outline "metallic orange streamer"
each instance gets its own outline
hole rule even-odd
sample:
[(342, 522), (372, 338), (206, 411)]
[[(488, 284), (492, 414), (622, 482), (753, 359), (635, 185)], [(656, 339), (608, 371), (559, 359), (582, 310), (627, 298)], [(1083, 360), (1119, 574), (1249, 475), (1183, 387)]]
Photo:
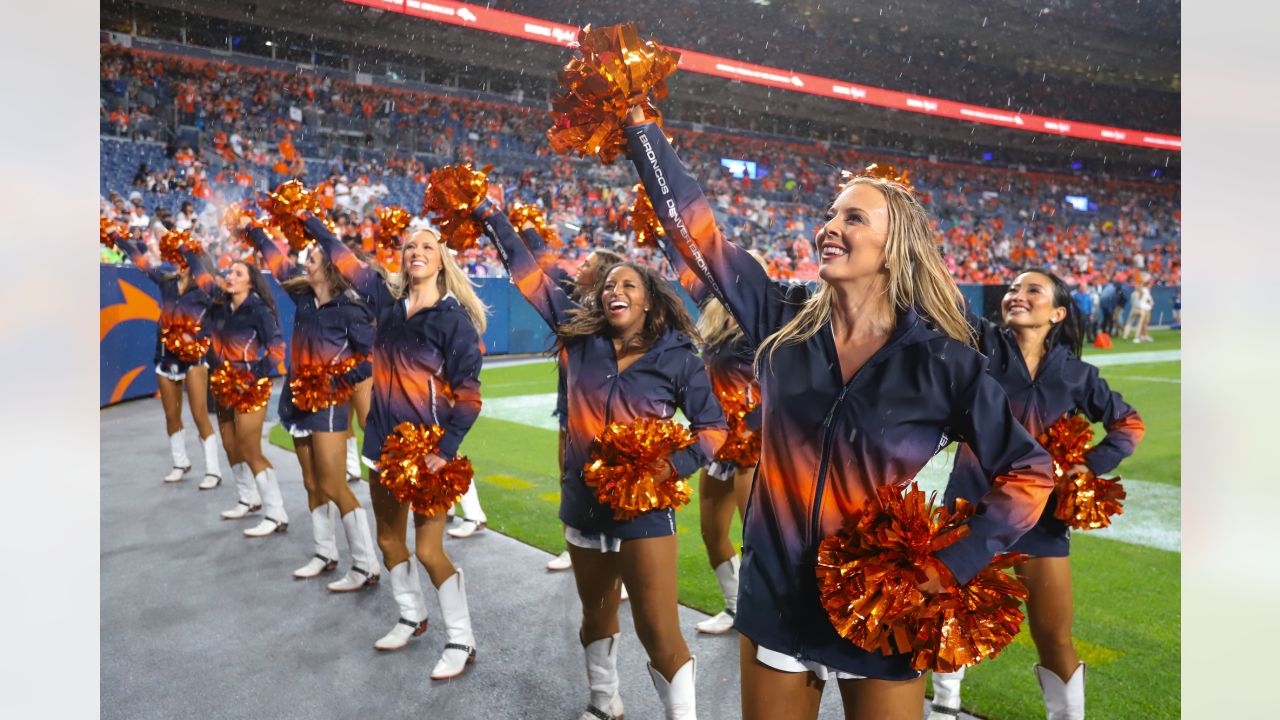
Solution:
[(295, 367), (289, 385), (293, 404), (300, 409), (309, 412), (313, 412), (348, 402), (354, 394), (355, 387), (346, 380), (346, 375), (365, 359), (361, 356), (351, 356), (337, 363), (319, 364), (308, 364)]
[[(298, 219), (297, 214), (303, 211), (308, 211), (322, 218), (324, 214), (321, 199), (298, 180), (291, 180), (281, 184), (260, 203), (270, 217), (272, 223), (285, 235), (293, 251), (301, 251), (314, 241), (306, 232), (302, 221)], [(337, 230), (328, 222), (324, 222), (332, 231)]]
[(100, 241), (102, 245), (114, 250), (117, 246), (111, 235), (115, 234), (125, 237), (129, 237), (129, 232), (126, 226), (115, 221), (110, 220), (104, 216), (100, 216)]
[(272, 385), (270, 377), (255, 378), (249, 370), (228, 363), (224, 363), (210, 374), (210, 386), (220, 406), (233, 408), (242, 413), (251, 413), (263, 408), (269, 402)]
[(915, 188), (908, 175), (907, 170), (901, 170), (894, 166), (887, 164), (872, 163), (859, 172), (841, 171), (842, 181), (846, 184), (858, 177), (874, 177), (879, 178), (902, 185), (910, 192), (915, 193)]
[(187, 250), (197, 252), (201, 250), (199, 243), (191, 237), (189, 230), (169, 230), (161, 238), (158, 244), (161, 257), (163, 261), (184, 268), (188, 267), (186, 260), (182, 253)]
[(735, 392), (724, 391), (720, 395), (720, 403), (725, 414), (728, 426), (727, 439), (716, 454), (715, 460), (731, 462), (743, 468), (754, 467), (759, 461), (762, 443), (760, 435), (747, 427), (746, 418), (759, 404), (757, 399), (751, 397), (747, 387)]
[(1110, 526), (1112, 516), (1123, 514), (1123, 501), (1127, 495), (1118, 478), (1099, 478), (1091, 472), (1071, 473), (1071, 467), (1084, 464), (1086, 451), (1091, 447), (1093, 436), (1091, 424), (1082, 415), (1076, 414), (1063, 417), (1045, 430), (1038, 439), (1054, 460), (1056, 481), (1054, 516), (1073, 529), (1088, 530)]
[(520, 230), (525, 223), (532, 223), (537, 232), (550, 247), (559, 249), (562, 245), (562, 241), (558, 232), (553, 226), (548, 224), (542, 210), (536, 206), (516, 203), (507, 217), (515, 229)]
[(595, 489), (598, 501), (612, 508), (616, 520), (629, 520), (649, 511), (668, 508), (678, 509), (689, 502), (692, 490), (688, 483), (671, 471), (671, 477), (660, 481), (656, 478), (671, 466), (666, 457), (672, 452), (692, 445), (695, 439), (686, 427), (670, 420), (641, 418), (630, 424), (611, 423), (596, 439), (592, 451), (592, 460), (584, 470), (584, 482)]
[(165, 348), (176, 356), (182, 361), (192, 363), (199, 361), (207, 352), (211, 344), (211, 337), (199, 338), (203, 328), (200, 323), (190, 317), (176, 317), (164, 324), (161, 329), (161, 340)]
[(379, 249), (386, 251), (394, 251), (399, 248), (400, 236), (412, 221), (412, 216), (403, 208), (396, 206), (383, 206), (375, 210), (379, 226), (375, 236), (375, 241)]
[(661, 115), (650, 99), (661, 100), (667, 96), (666, 78), (676, 71), (680, 53), (661, 47), (652, 39), (641, 40), (633, 24), (597, 28), (584, 27), (578, 35), (578, 46), (581, 56), (573, 58), (557, 75), (565, 92), (552, 100), (554, 124), (547, 132), (553, 151), (562, 154), (574, 152), (583, 157), (596, 156), (605, 164), (611, 164), (626, 147), (622, 126), (632, 106), (641, 106), (647, 121), (661, 123)]
[(658, 238), (665, 237), (665, 232), (658, 219), (643, 184), (638, 183), (632, 188), (635, 198), (630, 213), (630, 219), (632, 226), (636, 233), (636, 239), (635, 243), (637, 247), (657, 247)]
[(488, 165), (479, 171), (469, 162), (436, 168), (430, 173), (424, 197), (423, 212), (430, 215), (440, 230), (442, 240), (451, 249), (460, 252), (474, 246), (483, 232), (481, 224), (471, 217), (471, 213), (487, 196), (488, 185), (487, 176), (492, 167)]
[(1027, 599), (1027, 589), (1017, 578), (1005, 571), (1028, 556), (1015, 553), (1006, 553), (996, 557), (991, 564), (966, 584), (944, 583), (945, 590), (929, 598), (917, 612), (912, 622), (915, 627), (912, 663), (913, 669), (940, 672), (954, 672), (962, 668), (996, 656), (1013, 641), (1024, 618), (1020, 604)]
[(436, 452), (444, 431), (438, 426), (403, 422), (396, 426), (384, 442), (380, 459), (379, 481), (403, 504), (409, 504), (415, 513), (431, 516), (447, 511), (469, 489), (474, 473), (468, 457), (457, 457), (434, 474), (426, 468), (426, 458)]

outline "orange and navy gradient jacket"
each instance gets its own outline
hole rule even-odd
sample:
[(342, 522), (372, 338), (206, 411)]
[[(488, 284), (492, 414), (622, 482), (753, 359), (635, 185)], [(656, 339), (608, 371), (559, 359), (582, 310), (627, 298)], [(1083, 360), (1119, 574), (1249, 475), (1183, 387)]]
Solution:
[[(723, 414), (713, 395), (709, 379), (690, 338), (671, 328), (640, 358), (619, 373), (612, 338), (603, 333), (565, 340), (564, 371), (568, 407), (561, 495), (560, 520), (584, 533), (602, 533), (622, 539), (663, 536), (675, 533), (674, 511), (668, 509), (651, 511), (629, 521), (615, 521), (612, 509), (600, 502), (583, 480), (583, 469), (589, 463), (594, 439), (611, 423), (630, 423), (641, 418), (671, 419), (678, 408), (685, 414), (696, 440), (693, 445), (667, 456), (678, 476), (687, 477), (706, 465), (725, 439), (726, 427)], [(553, 331), (569, 320), (569, 313), (581, 307), (543, 272), (506, 217), (485, 200), (473, 213), (495, 245), (516, 287)]]
[(408, 299), (396, 299), (381, 275), (355, 255), (313, 215), (308, 215), (303, 225), (357, 292), (368, 300), (377, 322), (373, 350), (373, 381), (371, 405), (366, 424), (362, 452), (365, 458), (378, 463), (385, 440), (399, 423), (435, 424), (445, 431), (436, 450), (441, 457), (453, 460), (461, 443), (481, 412), (480, 373), (483, 359), (479, 334), (462, 305), (449, 293), (433, 306), (407, 316)]
[[(1097, 368), (1075, 356), (1066, 345), (1059, 344), (1049, 350), (1041, 362), (1036, 377), (1032, 378), (1016, 339), (1010, 331), (984, 318), (969, 313), (968, 319), (978, 335), (980, 350), (989, 358), (988, 373), (994, 377), (1007, 394), (1012, 411), (1032, 436), (1039, 437), (1042, 432), (1065, 415), (1081, 414), (1091, 422), (1102, 422), (1107, 431), (1105, 438), (1086, 453), (1085, 463), (1096, 475), (1110, 472), (1134, 452), (1145, 433), (1145, 426), (1138, 412), (1102, 379)], [(951, 506), (957, 497), (975, 501), (983, 495), (985, 484), (981, 468), (968, 443), (959, 445), (945, 497)], [(1061, 535), (1066, 535), (1067, 526), (1054, 516), (1056, 500), (1050, 499), (1038, 521), (1039, 528)]]
[(277, 376), (285, 358), (285, 345), (277, 314), (256, 292), (251, 290), (239, 306), (234, 308), (219, 278), (213, 276), (199, 260), (199, 254), (187, 250), (184, 254), (195, 282), (214, 300), (210, 308), (211, 328), (213, 341), (211, 349), (212, 362), (210, 367), (216, 368), (225, 363), (248, 371), (257, 378)]
[[(573, 297), (576, 289), (576, 284), (571, 276), (561, 268), (544, 239), (533, 227), (520, 231), (520, 235), (529, 251), (547, 276), (569, 297)], [(562, 433), (567, 426), (567, 417), (568, 411), (565, 378), (564, 351), (557, 353), (557, 399), (554, 414), (559, 420)]]
[[(297, 368), (311, 365), (320, 366), (337, 364), (353, 356), (370, 358), (375, 334), (372, 312), (350, 292), (339, 293), (322, 306), (310, 286), (287, 290), (296, 307), (290, 347), (290, 365), (288, 377), (291, 381)], [(249, 229), (247, 236), (262, 255), (273, 275), (282, 283), (300, 274), (301, 268), (263, 229), (255, 227)], [(359, 371), (358, 367), (347, 374), (348, 382), (359, 382), (353, 378)], [(290, 401), (289, 392), (282, 392), (280, 406)]]
[(208, 317), (211, 301), (210, 296), (194, 282), (189, 283), (185, 292), (180, 290), (180, 283), (172, 268), (164, 267), (157, 268), (151, 263), (141, 242), (113, 233), (112, 237), (118, 246), (123, 249), (134, 265), (158, 286), (161, 294), (160, 311), (154, 360), (158, 365), (187, 364), (168, 351), (161, 340), (161, 333), (170, 323), (180, 320), (187, 320), (197, 323), (202, 327), (198, 338), (208, 338), (211, 334)]
[[(904, 487), (951, 438), (970, 442), (988, 483), (966, 537), (937, 554), (960, 583), (967, 582), (1036, 522), (1053, 486), (1051, 458), (1009, 411), (1007, 399), (977, 351), (936, 331), (914, 308), (900, 311), (889, 340), (847, 381), (843, 378), (833, 332), (828, 323), (809, 339), (784, 345), (758, 369), (762, 401), (762, 452), (748, 504), (735, 627), (752, 641), (771, 650), (864, 677), (894, 680), (917, 678), (907, 655), (886, 656), (861, 650), (837, 634), (820, 602), (815, 570), (818, 545), (871, 505), (879, 486)], [(630, 154), (669, 239), (710, 290), (733, 314), (749, 340), (756, 346), (795, 317), (811, 294), (807, 286), (770, 281), (764, 269), (744, 250), (722, 238), (705, 197), (655, 124), (627, 127)]]

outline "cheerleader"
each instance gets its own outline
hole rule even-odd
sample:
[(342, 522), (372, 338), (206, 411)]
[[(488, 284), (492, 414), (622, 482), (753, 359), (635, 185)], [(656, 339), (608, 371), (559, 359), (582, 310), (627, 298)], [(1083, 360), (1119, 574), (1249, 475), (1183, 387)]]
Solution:
[[(1081, 360), (1083, 333), (1081, 320), (1067, 284), (1048, 270), (1034, 268), (1018, 274), (1001, 301), (1001, 324), (969, 315), (979, 337), (979, 349), (991, 359), (988, 370), (1008, 395), (1013, 413), (1034, 437), (1066, 415), (1081, 414), (1090, 421), (1105, 424), (1107, 436), (1085, 454), (1085, 463), (1063, 471), (1069, 476), (1081, 472), (1108, 473), (1133, 452), (1146, 431), (1138, 413), (1100, 377), (1097, 368)], [(1080, 661), (1071, 640), (1073, 606), (1069, 551), (1070, 529), (1054, 516), (1056, 501), (1051, 499), (1035, 525), (1009, 549), (1032, 556), (1014, 569), (1028, 589), (1027, 616), (1040, 661), (1033, 669), (1039, 682), (1049, 720), (1076, 720), (1084, 717), (1085, 664)], [(981, 496), (984, 481), (977, 458), (967, 443), (959, 446), (945, 497), (950, 506), (960, 497), (971, 501)], [(929, 720), (946, 720), (958, 713), (963, 670), (953, 674), (934, 673), (934, 698)]]
[[(248, 372), (254, 380), (274, 376), (284, 358), (285, 350), (273, 294), (263, 275), (256, 266), (241, 260), (234, 261), (223, 278), (214, 277), (204, 260), (205, 254), (201, 248), (197, 251), (185, 250), (184, 254), (197, 285), (212, 298), (212, 355), (215, 365)], [(287, 530), (288, 520), (275, 471), (262, 452), (262, 431), (267, 404), (248, 412), (227, 405), (215, 393), (218, 420), (225, 449), (236, 478), (238, 502), (234, 508), (222, 512), (221, 517), (229, 520), (243, 518), (262, 509), (265, 515), (257, 526), (243, 530), (247, 537), (262, 537)]]
[[(306, 403), (324, 407), (299, 408), (294, 395), (296, 385), (305, 392), (331, 394), (341, 383), (350, 386), (355, 366), (335, 377), (331, 369), (345, 362), (362, 363), (370, 356), (374, 334), (372, 313), (355, 295), (325, 254), (315, 244), (300, 253), (301, 264), (295, 262), (260, 227), (252, 227), (245, 233), (295, 304), (289, 373), (277, 406), (281, 424), (293, 438), (307, 494), (315, 545), (314, 557), (292, 573), (296, 579), (307, 579), (336, 570), (339, 558), (336, 528), (340, 518), (352, 556), (352, 565), (345, 577), (326, 586), (332, 592), (351, 592), (377, 583), (380, 575), (367, 516), (347, 484), (343, 473), (344, 453), (351, 411), (348, 403), (309, 397)], [(298, 374), (323, 373), (322, 388), (305, 388)]]
[[(388, 280), (354, 254), (312, 214), (301, 213), (307, 230), (355, 290), (368, 299), (376, 318), (373, 393), (363, 444), (363, 459), (372, 468), (370, 491), (377, 527), (377, 537), (401, 617), (392, 629), (374, 643), (375, 650), (398, 650), (427, 629), (427, 611), (417, 568), (406, 545), (409, 506), (401, 504), (379, 481), (378, 465), (385, 440), (400, 422), (439, 426), (445, 432), (426, 464), (434, 472), (454, 458), (463, 439), (481, 411), (479, 374), (482, 362), (480, 335), (485, 329), (487, 309), (436, 231), (421, 227), (410, 234), (402, 245), (399, 277)], [(460, 675), (476, 657), (476, 644), (470, 620), (463, 569), (454, 566), (443, 547), (445, 512), (430, 516), (414, 514), (416, 557), (426, 568), (438, 596), (448, 636), (443, 654), (431, 672), (431, 679), (447, 679)]]
[[(740, 559), (728, 535), (735, 507), (745, 522), (746, 505), (756, 465), (742, 466), (718, 454), (709, 467), (700, 471), (698, 495), (702, 538), (714, 574), (724, 596), (724, 610), (695, 626), (700, 633), (723, 634), (732, 629), (737, 606)], [(723, 406), (724, 399), (740, 394), (758, 404), (744, 418), (747, 432), (758, 433), (760, 425), (759, 388), (753, 366), (755, 349), (745, 338), (741, 329), (719, 300), (715, 299), (665, 238), (660, 243), (681, 285), (701, 309), (697, 327), (703, 342), (701, 348), (703, 358), (716, 398), (721, 401), (727, 417), (732, 410)], [(765, 268), (763, 260), (753, 252), (752, 256)]]
[(192, 465), (187, 455), (181, 414), (183, 385), (186, 390), (204, 454), (204, 476), (197, 488), (210, 491), (221, 483), (222, 477), (216, 438), (208, 409), (208, 362), (204, 355), (194, 360), (184, 360), (166, 345), (163, 339), (180, 325), (199, 329), (195, 336), (184, 335), (184, 341), (206, 341), (210, 336), (206, 326), (211, 301), (208, 295), (196, 285), (189, 270), (180, 266), (175, 270), (167, 271), (154, 267), (148, 258), (145, 246), (139, 241), (113, 233), (112, 238), (125, 252), (134, 265), (157, 285), (161, 294), (161, 306), (154, 360), (171, 452), (172, 467), (162, 480), (167, 483), (180, 482)]
[[(935, 250), (926, 212), (903, 185), (875, 178), (855, 178), (836, 196), (821, 236), (821, 280), (815, 293), (803, 285), (774, 283), (747, 252), (724, 240), (714, 222), (710, 206), (657, 125), (635, 110), (626, 132), (631, 157), (670, 239), (692, 269), (735, 317), (747, 339), (759, 348), (757, 364), (763, 410), (761, 455), (746, 520), (735, 628), (740, 631), (742, 700), (744, 718), (816, 718), (825, 681), (838, 679), (846, 717), (919, 718), (924, 695), (924, 677), (910, 667), (910, 656), (865, 652), (838, 635), (821, 604), (815, 572), (818, 544), (867, 507), (878, 487), (905, 485), (950, 438), (970, 441), (982, 468), (985, 490), (967, 536), (937, 554), (956, 582), (966, 583), (1035, 522), (1052, 488), (1051, 459), (1010, 413), (1006, 398), (971, 345), (970, 331), (959, 308), (959, 293)], [(936, 593), (944, 580), (930, 570), (921, 590)]]
[(673, 509), (652, 510), (628, 521), (616, 520), (612, 509), (598, 500), (583, 478), (595, 438), (611, 423), (630, 423), (641, 418), (671, 418), (680, 407), (698, 438), (694, 445), (669, 455), (662, 471), (666, 478), (690, 476), (710, 459), (725, 437), (723, 416), (693, 344), (697, 330), (672, 286), (651, 270), (629, 262), (617, 263), (591, 292), (589, 301), (575, 302), (542, 271), (507, 219), (485, 200), (472, 213), (495, 243), (514, 284), (555, 333), (564, 362), (567, 408), (560, 509), (583, 613), (579, 638), (584, 647), (591, 700), (581, 719), (619, 718), (623, 715), (616, 661), (620, 634), (618, 620), (621, 581), (630, 588), (632, 612), (638, 635), (649, 657), (649, 672), (669, 718), (695, 718), (695, 662), (681, 636), (677, 611), (677, 544)]

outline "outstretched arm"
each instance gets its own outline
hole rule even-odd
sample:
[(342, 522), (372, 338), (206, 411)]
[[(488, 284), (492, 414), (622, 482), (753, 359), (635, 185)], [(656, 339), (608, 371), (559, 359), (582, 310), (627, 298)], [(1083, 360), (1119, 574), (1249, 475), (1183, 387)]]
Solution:
[(320, 219), (310, 212), (305, 212), (303, 223), (308, 234), (317, 242), (333, 264), (358, 293), (371, 301), (374, 306), (379, 309), (396, 301), (386, 286), (386, 282), (378, 272), (365, 263), (328, 229)]
[(494, 244), (512, 280), (519, 291), (550, 327), (554, 331), (567, 320), (570, 311), (579, 307), (539, 266), (535, 258), (517, 233), (507, 217), (497, 210), (489, 200), (483, 200), (473, 213), (473, 217), (484, 226), (486, 234)]

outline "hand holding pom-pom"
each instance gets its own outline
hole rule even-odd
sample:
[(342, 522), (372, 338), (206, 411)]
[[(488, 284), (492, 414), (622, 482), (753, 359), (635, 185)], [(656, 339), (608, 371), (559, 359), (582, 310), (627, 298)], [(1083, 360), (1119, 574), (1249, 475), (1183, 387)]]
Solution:
[(112, 221), (104, 216), (100, 216), (100, 241), (102, 245), (110, 249), (116, 249), (116, 244), (114, 236), (128, 237), (128, 231), (126, 227), (118, 222)]
[(630, 520), (652, 510), (681, 507), (689, 502), (692, 490), (688, 484), (675, 473), (668, 458), (669, 454), (694, 444), (694, 439), (687, 428), (672, 421), (641, 418), (628, 425), (617, 423), (610, 424), (595, 441), (592, 450), (592, 460), (584, 470), (583, 478), (586, 485), (595, 488), (598, 501), (612, 508), (616, 520)]
[(410, 225), (412, 218), (406, 210), (397, 206), (386, 206), (377, 208), (378, 229), (374, 236), (379, 250), (388, 251), (393, 251), (398, 248), (400, 236)]
[(742, 468), (754, 467), (759, 461), (762, 445), (760, 434), (747, 427), (746, 417), (759, 405), (757, 398), (752, 397), (747, 388), (734, 392), (721, 392), (720, 401), (725, 414), (728, 427), (727, 438), (714, 458), (720, 461), (731, 462)]
[(460, 252), (473, 246), (484, 232), (481, 224), (470, 215), (487, 197), (488, 185), (487, 176), (492, 166), (477, 170), (469, 162), (437, 168), (430, 173), (424, 197), (423, 213), (430, 215), (439, 228), (442, 240), (451, 249)]
[(582, 56), (571, 60), (557, 76), (565, 92), (553, 99), (554, 125), (547, 132), (553, 151), (562, 154), (574, 152), (584, 157), (595, 155), (605, 164), (611, 164), (626, 145), (621, 125), (633, 107), (638, 107), (644, 119), (660, 123), (661, 115), (650, 99), (662, 100), (667, 96), (666, 79), (677, 70), (679, 53), (662, 47), (651, 39), (641, 41), (633, 24), (593, 29), (587, 26), (579, 32), (578, 47)]
[(361, 356), (352, 356), (335, 363), (316, 363), (302, 364), (294, 368), (289, 384), (292, 402), (297, 408), (309, 412), (314, 412), (349, 401), (354, 394), (355, 387), (346, 380), (346, 375), (365, 359)]
[(1063, 417), (1045, 430), (1038, 439), (1054, 460), (1056, 480), (1054, 495), (1056, 500), (1054, 516), (1073, 529), (1088, 530), (1110, 526), (1112, 516), (1123, 514), (1123, 501), (1127, 495), (1120, 483), (1120, 478), (1098, 478), (1085, 463), (1085, 457), (1093, 437), (1092, 427), (1086, 418), (1078, 414)]
[(536, 206), (516, 203), (507, 217), (513, 226), (519, 230), (523, 230), (526, 225), (531, 225), (547, 245), (554, 248), (559, 248), (562, 244), (558, 231), (553, 226), (548, 224), (542, 210)]
[[(269, 215), (273, 224), (283, 233), (294, 251), (301, 251), (314, 241), (307, 233), (299, 216), (309, 213), (319, 216), (323, 216), (323, 206), (318, 196), (312, 192), (300, 180), (290, 180), (280, 185), (259, 203)], [(326, 221), (331, 231), (335, 229)]]
[(203, 252), (199, 242), (192, 238), (189, 230), (175, 230), (168, 230), (161, 238), (158, 244), (161, 256), (163, 261), (185, 269), (188, 265), (183, 253), (187, 251), (196, 253)]
[(164, 347), (184, 362), (193, 363), (199, 361), (207, 352), (211, 344), (211, 338), (203, 338), (199, 337), (203, 329), (200, 323), (191, 318), (185, 317), (175, 317), (164, 323), (161, 329), (161, 341)]
[(415, 513), (427, 516), (433, 516), (450, 509), (470, 487), (474, 473), (469, 459), (461, 457), (446, 462), (438, 453), (438, 444), (445, 432), (437, 425), (425, 425), (403, 422), (396, 426), (384, 442), (379, 464), (379, 482), (391, 492), (398, 502), (410, 505)]
[(229, 363), (224, 363), (210, 374), (210, 387), (219, 404), (224, 407), (232, 408), (241, 413), (252, 413), (264, 408), (269, 401), (272, 387), (271, 379), (267, 377), (257, 378), (248, 370)]

